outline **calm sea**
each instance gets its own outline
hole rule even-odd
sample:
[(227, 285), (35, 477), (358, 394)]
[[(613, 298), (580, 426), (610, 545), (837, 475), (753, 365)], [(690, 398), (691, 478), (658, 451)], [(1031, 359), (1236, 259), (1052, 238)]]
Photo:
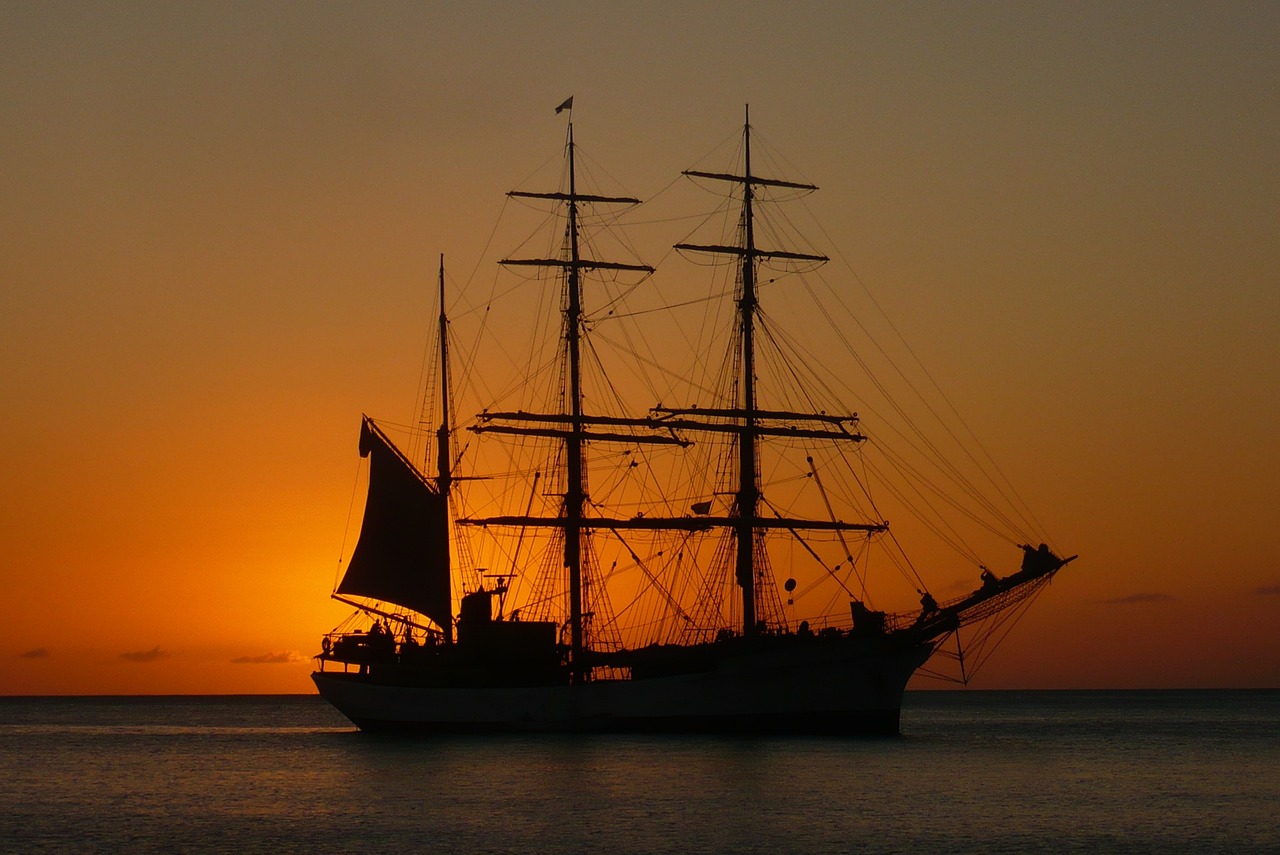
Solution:
[(904, 707), (902, 738), (876, 740), (625, 736), (390, 739), (358, 734), (320, 699), (311, 696), (172, 698), (0, 698), (0, 849), (6, 852), (109, 852), (768, 853), (1280, 852), (1280, 692), (968, 692), (911, 692)]

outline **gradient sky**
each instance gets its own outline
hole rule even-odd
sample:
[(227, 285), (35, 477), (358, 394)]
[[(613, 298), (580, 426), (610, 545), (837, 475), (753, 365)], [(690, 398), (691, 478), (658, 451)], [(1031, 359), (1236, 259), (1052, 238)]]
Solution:
[(409, 421), (433, 313), (436, 258), (446, 252), (457, 284), (472, 276), (506, 192), (558, 154), (564, 128), (551, 108), (573, 94), (578, 138), (628, 191), (649, 196), (738, 129), (745, 102), (759, 131), (823, 191), (810, 201), (840, 253), (879, 301), (1060, 546), (1084, 556), (1055, 581), (980, 676), (978, 688), (1280, 686), (1280, 252), (1280, 5), (1273, 3), (139, 3), (0, 4), (0, 603), (0, 693), (302, 692), (319, 637), (347, 613), (327, 598), (349, 538), (359, 413)]

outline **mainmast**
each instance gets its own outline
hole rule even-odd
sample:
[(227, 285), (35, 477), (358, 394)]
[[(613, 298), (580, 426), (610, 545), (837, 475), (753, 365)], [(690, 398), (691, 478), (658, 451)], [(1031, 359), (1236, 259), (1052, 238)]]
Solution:
[[(582, 272), (592, 269), (627, 270), (653, 273), (653, 268), (647, 265), (600, 261), (583, 258), (580, 253), (579, 228), (580, 205), (584, 203), (619, 204), (639, 204), (636, 198), (579, 194), (576, 185), (576, 159), (571, 118), (567, 131), (568, 191), (551, 193), (509, 192), (508, 196), (562, 201), (566, 208), (566, 257), (558, 259), (503, 259), (501, 264), (560, 267), (565, 273), (564, 333), (567, 367), (564, 413), (539, 417), (532, 414), (502, 414), (515, 421), (532, 418), (560, 425), (552, 428), (482, 424), (475, 429), (560, 437), (564, 441), (566, 481), (561, 517), (554, 523), (564, 529), (564, 565), (568, 571), (570, 646), (575, 678), (584, 679), (587, 673), (582, 654), (584, 648), (583, 611), (583, 556), (584, 512), (588, 495), (584, 450), (585, 442), (589, 439), (642, 441), (629, 435), (598, 434), (587, 430), (591, 424), (643, 424), (644, 420), (608, 419), (593, 418), (584, 414), (581, 382)], [(548, 521), (525, 517), (516, 524), (546, 525)]]
[(739, 304), (739, 319), (742, 353), (741, 368), (743, 430), (739, 437), (739, 485), (736, 500), (739, 522), (735, 531), (736, 543), (736, 578), (742, 590), (743, 622), (744, 634), (751, 635), (756, 631), (754, 569), (755, 522), (759, 503), (759, 479), (756, 456), (759, 439), (756, 433), (754, 318), (756, 305), (755, 286), (755, 255), (752, 175), (751, 171), (749, 109), (748, 105), (744, 118), (743, 245), (741, 268), (742, 295)]
[(581, 524), (586, 493), (582, 432), (582, 400), (580, 358), (580, 340), (582, 316), (577, 196), (573, 127), (570, 119), (568, 126), (567, 152), (569, 176), (569, 198), (567, 202), (567, 228), (571, 262), (568, 269), (565, 317), (565, 334), (568, 362), (568, 403), (571, 433), (566, 439), (567, 484), (565, 498), (564, 563), (569, 575), (571, 652), (576, 661), (583, 647), (582, 544)]

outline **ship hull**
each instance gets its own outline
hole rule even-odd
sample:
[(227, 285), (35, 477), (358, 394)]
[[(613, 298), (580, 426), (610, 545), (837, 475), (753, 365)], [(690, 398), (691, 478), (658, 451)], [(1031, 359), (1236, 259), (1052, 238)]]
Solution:
[(874, 650), (858, 645), (814, 645), (808, 649), (763, 652), (726, 658), (710, 670), (637, 679), (603, 679), (575, 684), (524, 687), (420, 686), (382, 680), (367, 674), (317, 671), (312, 676), (320, 694), (362, 730), (425, 733), (492, 731), (675, 731), (866, 735), (897, 735), (901, 703), (907, 680), (934, 650), (931, 642)]

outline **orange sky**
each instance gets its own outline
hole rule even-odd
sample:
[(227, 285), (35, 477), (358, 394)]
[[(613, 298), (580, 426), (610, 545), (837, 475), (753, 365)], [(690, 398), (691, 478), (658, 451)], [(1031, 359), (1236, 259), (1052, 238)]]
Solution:
[(448, 254), (454, 287), (471, 279), (506, 193), (558, 156), (563, 125), (551, 108), (573, 93), (577, 131), (603, 172), (639, 196), (651, 196), (738, 128), (745, 102), (760, 133), (823, 191), (807, 200), (839, 253), (871, 290), (1061, 547), (1084, 556), (1059, 577), (980, 676), (977, 687), (1280, 686), (1280, 453), (1271, 434), (1280, 417), (1280, 15), (1276, 4), (688, 4), (471, 3), (418, 5), (8, 4), (0, 8), (0, 595), (0, 693), (302, 692), (319, 636), (347, 613), (327, 598), (339, 559), (348, 550), (359, 413), (409, 421), (433, 313), (436, 257)]

